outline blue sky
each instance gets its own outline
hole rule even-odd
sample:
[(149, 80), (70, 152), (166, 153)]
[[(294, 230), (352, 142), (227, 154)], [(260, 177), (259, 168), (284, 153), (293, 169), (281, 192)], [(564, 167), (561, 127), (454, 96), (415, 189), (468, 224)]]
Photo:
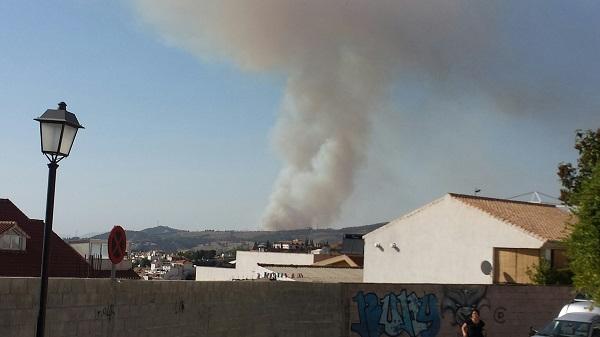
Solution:
[(47, 173), (46, 160), (39, 151), (39, 130), (33, 119), (63, 99), (86, 128), (78, 136), (71, 156), (62, 162), (58, 172), (55, 224), (56, 231), (62, 234), (80, 234), (108, 229), (119, 222), (125, 226), (162, 224), (186, 227), (254, 228), (277, 171), (277, 164), (268, 146), (268, 135), (277, 111), (280, 98), (281, 77), (240, 74), (228, 64), (204, 64), (184, 51), (164, 46), (156, 37), (142, 30), (126, 2), (63, 1), (57, 3), (8, 1), (0, 4), (4, 19), (0, 31), (0, 40), (3, 46), (0, 55), (0, 96), (4, 102), (1, 143), (8, 144), (0, 154), (5, 163), (0, 170), (0, 196), (9, 198), (31, 217), (43, 219)]
[[(0, 98), (1, 104), (0, 197), (10, 199), (30, 217), (44, 219), (47, 176), (46, 158), (40, 153), (38, 126), (32, 119), (64, 100), (86, 128), (79, 133), (70, 157), (62, 161), (58, 173), (54, 228), (60, 235), (78, 235), (109, 230), (115, 223), (134, 230), (161, 224), (190, 230), (215, 229), (257, 229), (282, 164), (270, 140), (281, 107), (287, 79), (284, 70), (245, 71), (238, 68), (235, 61), (226, 57), (201, 57), (185, 48), (168, 42), (125, 1), (67, 1), (51, 2), (0, 1)], [(502, 9), (501, 37), (495, 48), (521, 67), (513, 76), (502, 63), (485, 64), (490, 77), (476, 85), (461, 76), (454, 77), (452, 69), (475, 66), (467, 60), (451, 69), (441, 85), (435, 72), (410, 71), (401, 73), (386, 96), (390, 103), (374, 115), (364, 163), (356, 171), (353, 190), (332, 226), (354, 226), (389, 220), (448, 192), (471, 193), (474, 188), (482, 188), (484, 196), (505, 197), (536, 190), (557, 196), (559, 187), (555, 174), (557, 163), (577, 158), (572, 146), (575, 129), (600, 127), (599, 99), (593, 97), (600, 83), (597, 6), (588, 2), (566, 9), (557, 1), (541, 11), (532, 6), (517, 5)], [(549, 92), (565, 92), (564, 99), (551, 103), (546, 114), (534, 110), (542, 105), (503, 109), (488, 92), (520, 83), (534, 88), (544, 76)]]

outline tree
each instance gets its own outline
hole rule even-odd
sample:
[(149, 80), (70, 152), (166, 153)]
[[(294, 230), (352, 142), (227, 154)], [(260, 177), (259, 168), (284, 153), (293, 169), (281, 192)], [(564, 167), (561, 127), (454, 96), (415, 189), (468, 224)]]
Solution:
[(576, 197), (582, 186), (583, 182), (589, 179), (593, 168), (600, 162), (600, 128), (595, 131), (591, 130), (576, 130), (575, 149), (579, 152), (579, 156), (576, 168), (570, 163), (560, 163), (557, 172), (562, 184), (560, 199), (568, 205), (577, 205)]
[(558, 270), (552, 267), (550, 261), (542, 257), (539, 262), (532, 267), (527, 269), (526, 273), (530, 278), (534, 284), (543, 285), (572, 285), (572, 271), (569, 269), (564, 269)]
[[(600, 162), (596, 159), (596, 165), (590, 166), (588, 176), (581, 179), (576, 187), (571, 193), (569, 200), (576, 203), (574, 210), (578, 216), (579, 222), (573, 226), (573, 231), (567, 241), (568, 253), (570, 261), (570, 266), (574, 274), (573, 280), (576, 288), (591, 296), (598, 303), (600, 303)], [(599, 155), (596, 151), (595, 155)], [(577, 171), (581, 174), (581, 170)]]
[(151, 265), (151, 261), (147, 258), (145, 257), (140, 260), (139, 267), (146, 268), (150, 267)]

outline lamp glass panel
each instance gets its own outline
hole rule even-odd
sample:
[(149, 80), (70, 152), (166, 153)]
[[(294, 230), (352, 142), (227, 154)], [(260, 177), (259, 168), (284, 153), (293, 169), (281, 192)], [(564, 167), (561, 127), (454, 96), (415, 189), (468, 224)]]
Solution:
[(62, 124), (57, 123), (53, 123), (41, 122), (42, 151), (43, 152), (57, 153), (60, 140), (61, 132), (62, 128)]
[(75, 138), (77, 130), (77, 128), (67, 125), (64, 126), (63, 137), (59, 152), (63, 155), (68, 156)]

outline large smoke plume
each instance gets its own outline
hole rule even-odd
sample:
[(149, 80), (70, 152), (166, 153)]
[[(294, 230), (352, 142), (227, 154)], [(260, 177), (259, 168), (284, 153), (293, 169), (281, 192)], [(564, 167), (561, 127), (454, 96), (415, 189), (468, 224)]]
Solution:
[[(355, 171), (364, 160), (370, 127), (370, 115), (381, 109), (387, 100), (391, 85), (405, 73), (425, 72), (441, 83), (451, 83), (457, 79), (470, 84), (499, 105), (511, 111), (527, 110), (529, 105), (556, 106), (559, 95), (555, 95), (552, 86), (535, 87), (528, 81), (515, 81), (506, 71), (526, 72), (520, 58), (506, 52), (504, 34), (498, 32), (499, 20), (503, 19), (505, 2), (449, 0), (328, 0), (324, 1), (288, 0), (151, 1), (139, 0), (136, 7), (143, 18), (155, 26), (168, 42), (186, 49), (203, 58), (227, 57), (246, 70), (284, 73), (288, 80), (281, 111), (274, 133), (274, 142), (284, 162), (263, 218), (263, 225), (272, 229), (312, 227), (331, 224), (339, 214), (341, 205), (352, 194)], [(542, 79), (546, 75), (541, 71), (526, 79)], [(445, 92), (455, 90), (452, 85), (441, 86)]]

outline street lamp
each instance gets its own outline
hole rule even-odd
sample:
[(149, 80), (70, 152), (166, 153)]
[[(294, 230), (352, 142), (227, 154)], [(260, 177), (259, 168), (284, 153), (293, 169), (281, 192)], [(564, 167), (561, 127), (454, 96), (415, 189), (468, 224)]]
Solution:
[(48, 276), (48, 262), (49, 258), (52, 229), (56, 173), (58, 166), (58, 162), (69, 155), (71, 149), (78, 129), (82, 128), (74, 114), (66, 110), (66, 103), (60, 102), (57, 110), (49, 109), (41, 116), (35, 119), (40, 123), (41, 148), (42, 152), (50, 161), (48, 165), (49, 169), (46, 210), (42, 256), (41, 277), (40, 300), (36, 334), (37, 337), (44, 337), (46, 307)]

